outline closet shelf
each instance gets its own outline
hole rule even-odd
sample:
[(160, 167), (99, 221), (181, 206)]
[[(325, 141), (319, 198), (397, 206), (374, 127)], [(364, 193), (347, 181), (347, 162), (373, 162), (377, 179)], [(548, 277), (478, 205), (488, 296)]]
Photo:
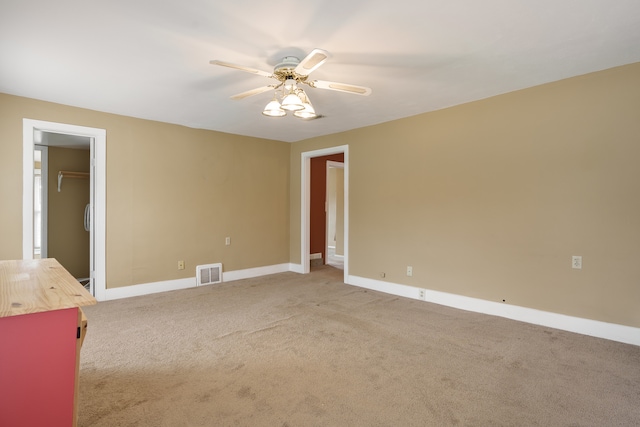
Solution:
[(58, 174), (58, 192), (62, 191), (61, 190), (62, 179), (64, 178), (83, 179), (89, 179), (90, 177), (90, 173), (86, 172), (64, 171), (59, 171)]

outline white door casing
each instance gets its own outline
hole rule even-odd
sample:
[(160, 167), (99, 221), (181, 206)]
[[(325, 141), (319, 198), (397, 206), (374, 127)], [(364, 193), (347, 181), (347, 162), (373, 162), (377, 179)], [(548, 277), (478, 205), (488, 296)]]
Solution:
[(310, 270), (310, 184), (310, 180), (311, 158), (335, 154), (344, 153), (344, 281), (347, 282), (349, 267), (349, 145), (338, 146), (301, 153), (301, 262), (301, 272), (306, 275)]
[(104, 301), (106, 292), (106, 130), (67, 124), (34, 120), (24, 118), (23, 123), (23, 242), (22, 246), (23, 259), (33, 259), (33, 187), (34, 135), (35, 131), (39, 131), (88, 137), (92, 139), (91, 155), (92, 159), (91, 176), (93, 193), (91, 202), (92, 206), (92, 221), (91, 238), (93, 250), (93, 269), (91, 273), (96, 299)]
[(326, 194), (325, 198), (326, 202), (325, 207), (326, 216), (325, 221), (325, 264), (328, 264), (329, 243), (331, 240), (330, 231), (330, 224), (332, 209), (332, 205), (330, 202), (330, 194), (332, 190), (330, 187), (330, 171), (332, 168), (337, 169), (335, 168), (344, 170), (344, 163), (340, 162), (332, 161), (326, 161)]

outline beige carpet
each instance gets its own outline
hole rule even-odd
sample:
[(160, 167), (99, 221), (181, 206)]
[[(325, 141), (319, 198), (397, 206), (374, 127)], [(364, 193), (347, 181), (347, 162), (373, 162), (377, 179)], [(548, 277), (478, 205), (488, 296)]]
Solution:
[(102, 303), (85, 309), (90, 329), (81, 352), (79, 426), (453, 426), (640, 426), (640, 347), (584, 336), (401, 298), (343, 284), (341, 271), (325, 265), (307, 276), (290, 273)]

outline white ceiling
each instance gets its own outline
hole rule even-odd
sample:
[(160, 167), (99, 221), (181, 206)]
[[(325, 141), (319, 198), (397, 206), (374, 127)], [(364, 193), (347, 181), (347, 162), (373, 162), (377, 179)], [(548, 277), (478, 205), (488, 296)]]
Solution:
[[(291, 142), (405, 117), (577, 75), (640, 61), (640, 1), (636, 0), (376, 0), (275, 1), (153, 0), (0, 0), (0, 92), (118, 114), (231, 133)], [(322, 120), (303, 121), (293, 117), (269, 118), (260, 114), (272, 94), (268, 92), (235, 102), (229, 96), (274, 82), (268, 78), (209, 64), (212, 58), (269, 71), (287, 54), (301, 57), (317, 46), (330, 52), (333, 57), (311, 75), (315, 78), (371, 87), (374, 93), (368, 97), (318, 89), (306, 90)]]

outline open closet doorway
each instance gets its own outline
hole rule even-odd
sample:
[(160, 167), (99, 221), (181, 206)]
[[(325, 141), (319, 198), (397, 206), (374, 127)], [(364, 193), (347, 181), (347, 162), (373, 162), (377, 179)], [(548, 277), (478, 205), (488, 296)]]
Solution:
[[(305, 274), (310, 272), (310, 267), (312, 255), (311, 246), (311, 196), (312, 190), (311, 165), (312, 159), (325, 156), (329, 156), (337, 154), (343, 154), (344, 175), (343, 182), (343, 198), (344, 202), (343, 229), (343, 249), (344, 253), (343, 260), (344, 281), (347, 282), (349, 267), (349, 158), (348, 145), (344, 145), (314, 151), (304, 152), (301, 155), (301, 268), (301, 272)], [(324, 239), (326, 232), (323, 224), (322, 234)], [(324, 251), (327, 243), (323, 242), (322, 249)]]
[[(91, 154), (92, 138), (83, 136), (54, 133), (41, 131), (34, 140), (35, 169), (34, 180), (34, 258), (54, 258), (82, 284), (88, 291), (93, 292), (90, 276), (93, 267), (91, 225), (91, 200), (93, 192), (91, 176)], [(38, 156), (39, 153), (47, 154)]]
[(104, 299), (106, 285), (105, 280), (105, 232), (106, 130), (24, 119), (23, 124), (23, 259), (54, 257), (99, 300)]

